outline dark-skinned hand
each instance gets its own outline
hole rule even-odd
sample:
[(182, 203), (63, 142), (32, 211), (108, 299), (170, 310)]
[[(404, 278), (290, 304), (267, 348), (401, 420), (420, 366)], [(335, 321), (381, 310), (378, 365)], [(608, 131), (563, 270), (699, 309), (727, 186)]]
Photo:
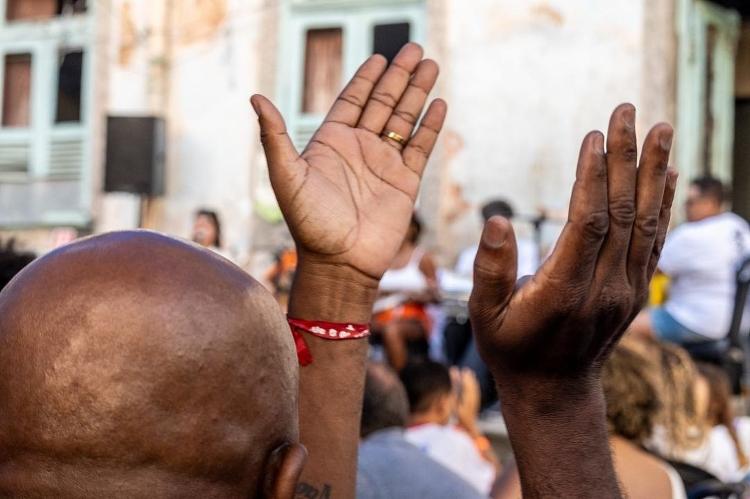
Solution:
[[(375, 286), (390, 264), (404, 238), (417, 195), (422, 174), (445, 118), (447, 104), (438, 99), (432, 102), (413, 136), (413, 132), (438, 75), (438, 66), (434, 61), (422, 58), (424, 53), (419, 45), (407, 44), (389, 65), (382, 55), (374, 55), (364, 63), (341, 93), (322, 124), (302, 153), (298, 155), (288, 135), (281, 115), (269, 101), (260, 95), (253, 96), (252, 103), (259, 115), (262, 140), (268, 161), (271, 183), (302, 260), (307, 264), (327, 266), (329, 271), (352, 270), (347, 277)], [(405, 146), (382, 135), (390, 130), (409, 140)]]
[(474, 288), (470, 302), (471, 316), (480, 350), (500, 382), (522, 376), (561, 378), (585, 378), (598, 367), (645, 302), (649, 285), (665, 239), (676, 182), (676, 172), (667, 168), (673, 131), (668, 124), (658, 124), (648, 133), (638, 162), (633, 106), (626, 104), (618, 107), (612, 115), (606, 141), (600, 132), (588, 133), (582, 144), (569, 211), (569, 218), (553, 253), (536, 274), (516, 289), (516, 246), (511, 224), (500, 217), (491, 218), (485, 226), (475, 265)]

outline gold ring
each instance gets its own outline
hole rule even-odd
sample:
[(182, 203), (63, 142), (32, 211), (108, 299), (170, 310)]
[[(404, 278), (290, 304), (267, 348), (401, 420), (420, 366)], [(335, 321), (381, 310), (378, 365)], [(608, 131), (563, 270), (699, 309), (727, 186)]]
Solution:
[(387, 131), (383, 133), (383, 136), (392, 140), (402, 145), (406, 145), (406, 139), (401, 135), (393, 131)]

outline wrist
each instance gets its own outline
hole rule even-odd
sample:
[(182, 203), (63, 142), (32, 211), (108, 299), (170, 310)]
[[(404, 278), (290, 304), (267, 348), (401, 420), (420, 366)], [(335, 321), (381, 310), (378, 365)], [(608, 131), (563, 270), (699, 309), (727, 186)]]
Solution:
[(509, 379), (498, 378), (497, 387), (500, 398), (503, 402), (502, 408), (505, 419), (516, 419), (527, 424), (563, 424), (574, 415), (578, 416), (585, 413), (589, 417), (605, 417), (606, 413), (602, 386), (598, 375), (591, 374), (569, 378), (528, 377)]
[(289, 315), (294, 318), (332, 322), (364, 324), (370, 321), (373, 305), (377, 294), (379, 281), (362, 273), (348, 265), (315, 261), (300, 254), (299, 262), (291, 289), (289, 303)]

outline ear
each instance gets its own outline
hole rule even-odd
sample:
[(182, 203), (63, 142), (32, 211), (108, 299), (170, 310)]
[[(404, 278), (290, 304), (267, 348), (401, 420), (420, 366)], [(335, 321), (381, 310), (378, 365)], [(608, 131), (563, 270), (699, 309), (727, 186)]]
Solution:
[(264, 499), (292, 499), (294, 495), (296, 487), (307, 457), (307, 452), (304, 446), (298, 443), (293, 444), (285, 443), (273, 451), (264, 470), (263, 486), (261, 496)]

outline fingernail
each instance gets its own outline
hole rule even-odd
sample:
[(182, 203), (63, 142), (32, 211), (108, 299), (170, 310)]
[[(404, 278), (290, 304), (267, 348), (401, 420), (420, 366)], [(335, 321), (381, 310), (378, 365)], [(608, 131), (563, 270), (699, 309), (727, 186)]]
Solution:
[(483, 240), (486, 245), (491, 248), (495, 249), (500, 248), (503, 244), (505, 240), (505, 236), (500, 224), (496, 222), (490, 221), (487, 225), (484, 231), (483, 236)]
[(669, 152), (671, 149), (671, 147), (673, 135), (671, 132), (665, 132), (661, 134), (660, 141), (660, 145), (662, 149), (666, 152)]
[(250, 102), (257, 116), (260, 117), (260, 112), (259, 107), (255, 100), (251, 98)]
[(676, 187), (677, 182), (679, 175), (678, 171), (674, 168), (670, 167), (668, 171), (668, 177), (667, 179), (669, 187), (673, 189), (674, 188)]
[(626, 126), (632, 130), (635, 126), (635, 118), (636, 110), (632, 105), (628, 105), (625, 112), (623, 114), (623, 120)]
[(603, 136), (599, 133), (598, 132), (595, 136), (594, 141), (594, 148), (596, 153), (600, 155), (604, 155), (604, 140)]

